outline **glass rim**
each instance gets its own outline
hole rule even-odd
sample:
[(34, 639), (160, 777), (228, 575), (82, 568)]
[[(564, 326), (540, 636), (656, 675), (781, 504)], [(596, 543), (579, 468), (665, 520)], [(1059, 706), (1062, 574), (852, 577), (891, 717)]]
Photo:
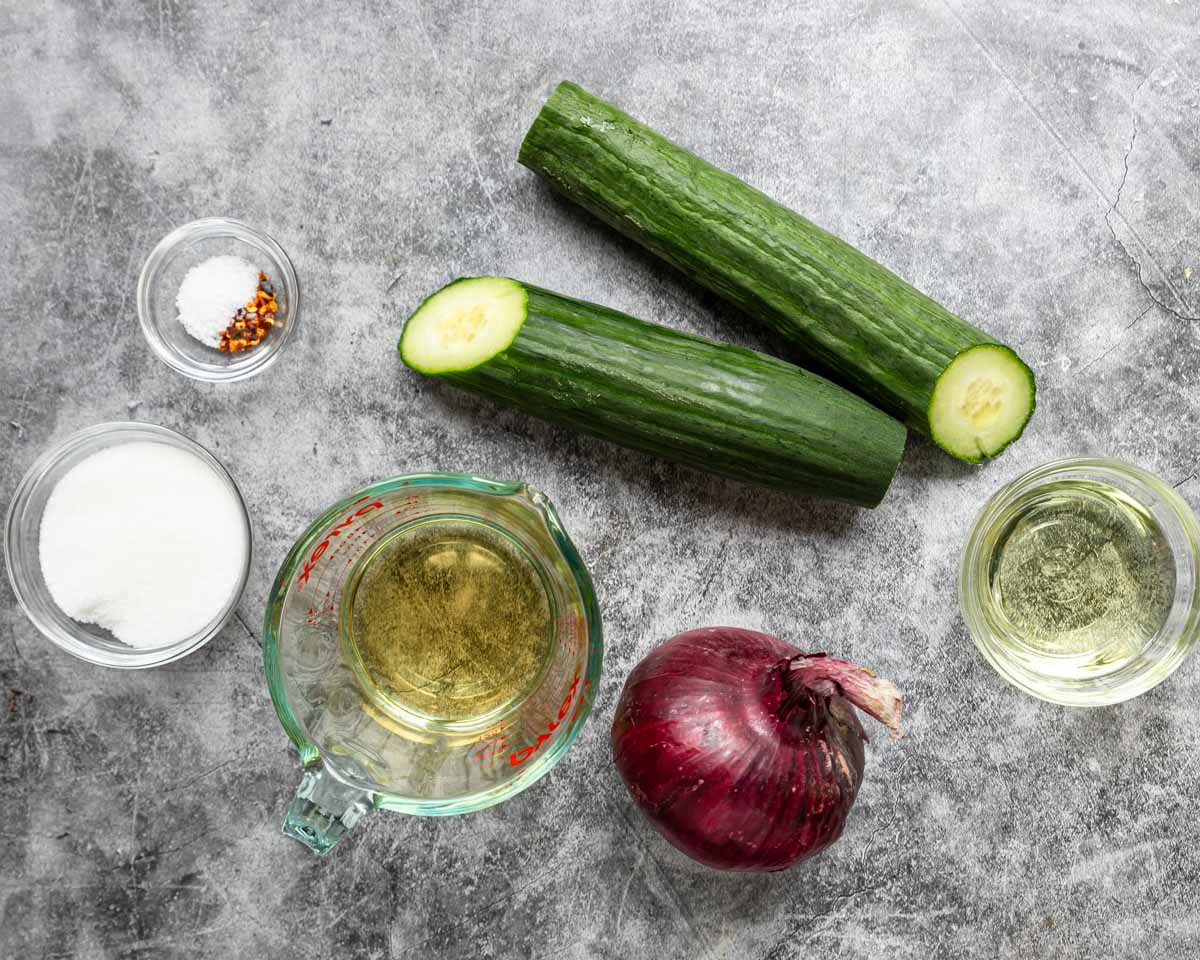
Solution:
[[(216, 637), (233, 617), (248, 585), (253, 560), (254, 538), (247, 505), (238, 485), (223, 463), (200, 443), (170, 428), (142, 421), (110, 421), (100, 423), (73, 433), (41, 454), (25, 473), (14, 491), (5, 519), (3, 552), (10, 585), (23, 613), (39, 632), (55, 646), (80, 660), (114, 669), (141, 669), (166, 665), (190, 655)], [(200, 631), (180, 641), (149, 649), (129, 647), (129, 653), (96, 646), (66, 632), (56, 623), (44, 615), (32, 598), (35, 592), (30, 578), (41, 574), (31, 572), (31, 566), (39, 563), (36, 544), (26, 544), (18, 528), (36, 493), (42, 489), (56, 467), (69, 455), (103, 438), (126, 433), (129, 441), (141, 438), (165, 442), (174, 447), (192, 452), (220, 477), (235, 497), (247, 537), (246, 555), (235, 589), (220, 613)], [(92, 627), (69, 616), (60, 609), (59, 613), (83, 634), (92, 635)], [(97, 444), (96, 452), (105, 448)]]
[[(147, 258), (139, 275), (136, 298), (139, 325), (145, 339), (158, 359), (177, 372), (192, 379), (212, 383), (233, 382), (246, 379), (263, 371), (276, 361), (298, 330), (301, 316), (301, 293), (298, 278), (291, 260), (277, 241), (268, 234), (236, 219), (221, 217), (209, 217), (191, 221), (175, 228), (159, 241)], [(187, 356), (172, 347), (160, 330), (161, 319), (157, 319), (151, 305), (151, 292), (159, 271), (168, 257), (179, 246), (187, 240), (230, 236), (257, 248), (272, 261), (279, 274), (278, 282), (288, 294), (287, 321), (274, 337), (266, 337), (261, 347), (245, 351), (245, 358), (226, 364), (205, 363)]]
[[(268, 594), (263, 627), (263, 658), (269, 694), (281, 725), (300, 754), (302, 765), (306, 768), (322, 762), (318, 747), (309, 739), (286, 698), (278, 649), (279, 631), (287, 588), (300, 562), (326, 527), (350, 506), (363, 498), (388, 493), (406, 487), (448, 488), (495, 496), (526, 495), (532, 506), (542, 514), (553, 541), (565, 559), (581, 597), (587, 626), (587, 656), (581, 679), (581, 705), (567, 725), (566, 733), (531, 760), (519, 776), (485, 790), (450, 798), (427, 799), (370, 791), (374, 807), (415, 815), (442, 816), (474, 812), (502, 802), (534, 784), (553, 768), (579, 735), (594, 705), (601, 669), (603, 646), (601, 618), (590, 575), (550, 500), (536, 488), (521, 482), (495, 481), (472, 474), (451, 472), (420, 472), (383, 479), (353, 491), (320, 513), (293, 544), (281, 565)], [(343, 780), (330, 764), (321, 764), (335, 779)], [(346, 783), (356, 789), (362, 789), (358, 784)]]
[[(1170, 677), (1192, 651), (1200, 637), (1200, 520), (1177, 491), (1143, 468), (1123, 460), (1097, 457), (1068, 457), (1050, 461), (1022, 473), (993, 492), (974, 519), (962, 555), (957, 583), (961, 613), (972, 641), (981, 655), (1004, 680), (1035, 698), (1065, 706), (1109, 706), (1143, 694)], [(1174, 631), (1175, 640), (1163, 658), (1127, 665), (1103, 676), (1074, 680), (1037, 674), (1009, 656), (985, 616), (980, 579), (989, 551), (984, 542), (1002, 514), (1018, 497), (1057, 477), (1081, 477), (1122, 484), (1163, 503), (1177, 522), (1188, 548), (1183, 557), (1176, 556), (1176, 566), (1185, 561), (1192, 573), (1192, 587), (1186, 619)]]

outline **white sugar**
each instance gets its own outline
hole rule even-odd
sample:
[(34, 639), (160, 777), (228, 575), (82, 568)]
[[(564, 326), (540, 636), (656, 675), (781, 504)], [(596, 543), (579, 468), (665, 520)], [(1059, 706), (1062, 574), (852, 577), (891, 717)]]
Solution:
[(41, 523), (39, 549), (43, 578), (56, 604), (71, 618), (105, 627), (119, 640), (135, 648), (159, 647), (178, 642), (201, 631), (219, 615), (238, 587), (249, 548), (241, 503), (222, 477), (194, 453), (157, 443), (133, 442), (102, 450), (80, 462), (59, 480), (47, 501)]
[(229, 326), (237, 312), (253, 299), (259, 284), (259, 271), (255, 266), (236, 256), (222, 255), (209, 258), (191, 268), (182, 281), (176, 300), (179, 321), (191, 336), (209, 346), (216, 348), (220, 343), (220, 333)]

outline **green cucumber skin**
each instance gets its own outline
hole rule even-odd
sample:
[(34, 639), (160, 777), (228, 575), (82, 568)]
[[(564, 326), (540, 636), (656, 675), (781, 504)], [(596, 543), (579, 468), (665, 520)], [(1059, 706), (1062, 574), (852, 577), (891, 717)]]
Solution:
[(525, 284), (528, 315), (509, 348), (470, 370), (439, 374), (439, 378), (542, 418), (623, 445), (735, 479), (874, 508), (884, 498), (903, 452), (906, 434), (902, 425), (846, 390), (782, 360), (641, 321), (612, 309), (570, 298)]
[(723, 172), (571, 82), (560, 83), (534, 121), (521, 146), (518, 161), (543, 176), (562, 193), (727, 300), (760, 319), (804, 350), (828, 373), (922, 433), (933, 434), (927, 413), (934, 385), (953, 358), (967, 347), (997, 341), (952, 313), (858, 250), (728, 173)]

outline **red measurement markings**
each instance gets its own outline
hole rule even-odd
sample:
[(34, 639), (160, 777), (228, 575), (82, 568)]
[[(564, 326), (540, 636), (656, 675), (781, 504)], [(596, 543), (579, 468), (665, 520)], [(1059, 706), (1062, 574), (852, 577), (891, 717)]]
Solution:
[(582, 622), (581, 617), (568, 615), (559, 618), (556, 623), (556, 632), (560, 648), (573, 657), (578, 652), (580, 644), (580, 633)]
[(310, 584), (313, 596), (321, 599), (319, 613), (313, 623), (315, 627), (326, 621), (333, 622), (333, 618), (328, 616), (331, 606), (330, 600), (337, 587), (336, 583), (328, 583), (330, 571), (328, 564), (322, 564), (314, 585)]
[(339, 538), (354, 521), (375, 510), (384, 508), (380, 501), (373, 501), (363, 504), (368, 498), (364, 497), (356, 501), (351, 506), (363, 505), (347, 514), (314, 549), (305, 563), (303, 568), (297, 579), (297, 585), (307, 585), (310, 577), (316, 567), (317, 563), (329, 548), (335, 538)]
[(416, 511), (420, 504), (420, 499), (415, 495), (409, 494), (402, 502), (399, 509), (394, 512), (394, 516), (401, 516)]
[(476, 742), (481, 745), (480, 749), (473, 755), (473, 759), (486, 764), (493, 763), (506, 747), (508, 742), (508, 731), (513, 724), (512, 720), (487, 730), (479, 736)]
[(345, 567), (351, 567), (361, 554), (364, 543), (364, 537), (368, 532), (366, 526), (360, 526), (353, 532), (345, 542), (343, 549), (348, 555), (345, 561)]
[(360, 536), (363, 531), (359, 529), (354, 533), (349, 534), (325, 554), (314, 583), (311, 579), (309, 584), (313, 597), (322, 597), (319, 613), (315, 608), (315, 604), (310, 605), (307, 623), (312, 627), (318, 627), (324, 624), (330, 627), (336, 626), (338, 615), (338, 599), (342, 593), (348, 571), (345, 567), (339, 567), (334, 562), (341, 552), (351, 552), (351, 558), (347, 562), (348, 566), (363, 552), (355, 548), (355, 537)]
[[(572, 703), (579, 688), (580, 674), (576, 671), (572, 684), (558, 712), (556, 719), (548, 724), (545, 732), (539, 734), (535, 742), (509, 755), (509, 762), (511, 766), (519, 766), (535, 755), (550, 738), (570, 712)], [(575, 721), (579, 716), (586, 696), (580, 695), (571, 722)], [(584, 693), (589, 688), (590, 682), (585, 680), (583, 684)]]
[(325, 592), (319, 612), (314, 605), (310, 605), (306, 622), (310, 627), (318, 627), (328, 615), (332, 623), (332, 618), (333, 604), (331, 600), (332, 592)]

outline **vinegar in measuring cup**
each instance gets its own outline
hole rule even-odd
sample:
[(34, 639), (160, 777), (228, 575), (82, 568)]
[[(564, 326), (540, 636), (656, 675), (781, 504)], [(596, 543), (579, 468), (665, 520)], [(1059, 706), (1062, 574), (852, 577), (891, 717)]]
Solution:
[(348, 495), (312, 522), (286, 557), (269, 596), (263, 634), (264, 667), (276, 711), (303, 764), (303, 774), (284, 821), (284, 832), (318, 852), (326, 852), (369, 811), (381, 809), (420, 815), (465, 814), (501, 802), (533, 784), (557, 763), (580, 731), (591, 706), (601, 667), (601, 623), (589, 575), (548, 498), (531, 487), (464, 474), (412, 474), (378, 482)]
[(358, 566), (355, 580), (348, 585), (349, 640), (366, 680), (393, 705), (424, 720), (458, 723), (482, 720), (521, 700), (532, 688), (548, 658), (554, 634), (551, 607), (541, 577), (522, 546), (494, 525), (474, 519), (436, 517), (403, 527), (377, 544)]

